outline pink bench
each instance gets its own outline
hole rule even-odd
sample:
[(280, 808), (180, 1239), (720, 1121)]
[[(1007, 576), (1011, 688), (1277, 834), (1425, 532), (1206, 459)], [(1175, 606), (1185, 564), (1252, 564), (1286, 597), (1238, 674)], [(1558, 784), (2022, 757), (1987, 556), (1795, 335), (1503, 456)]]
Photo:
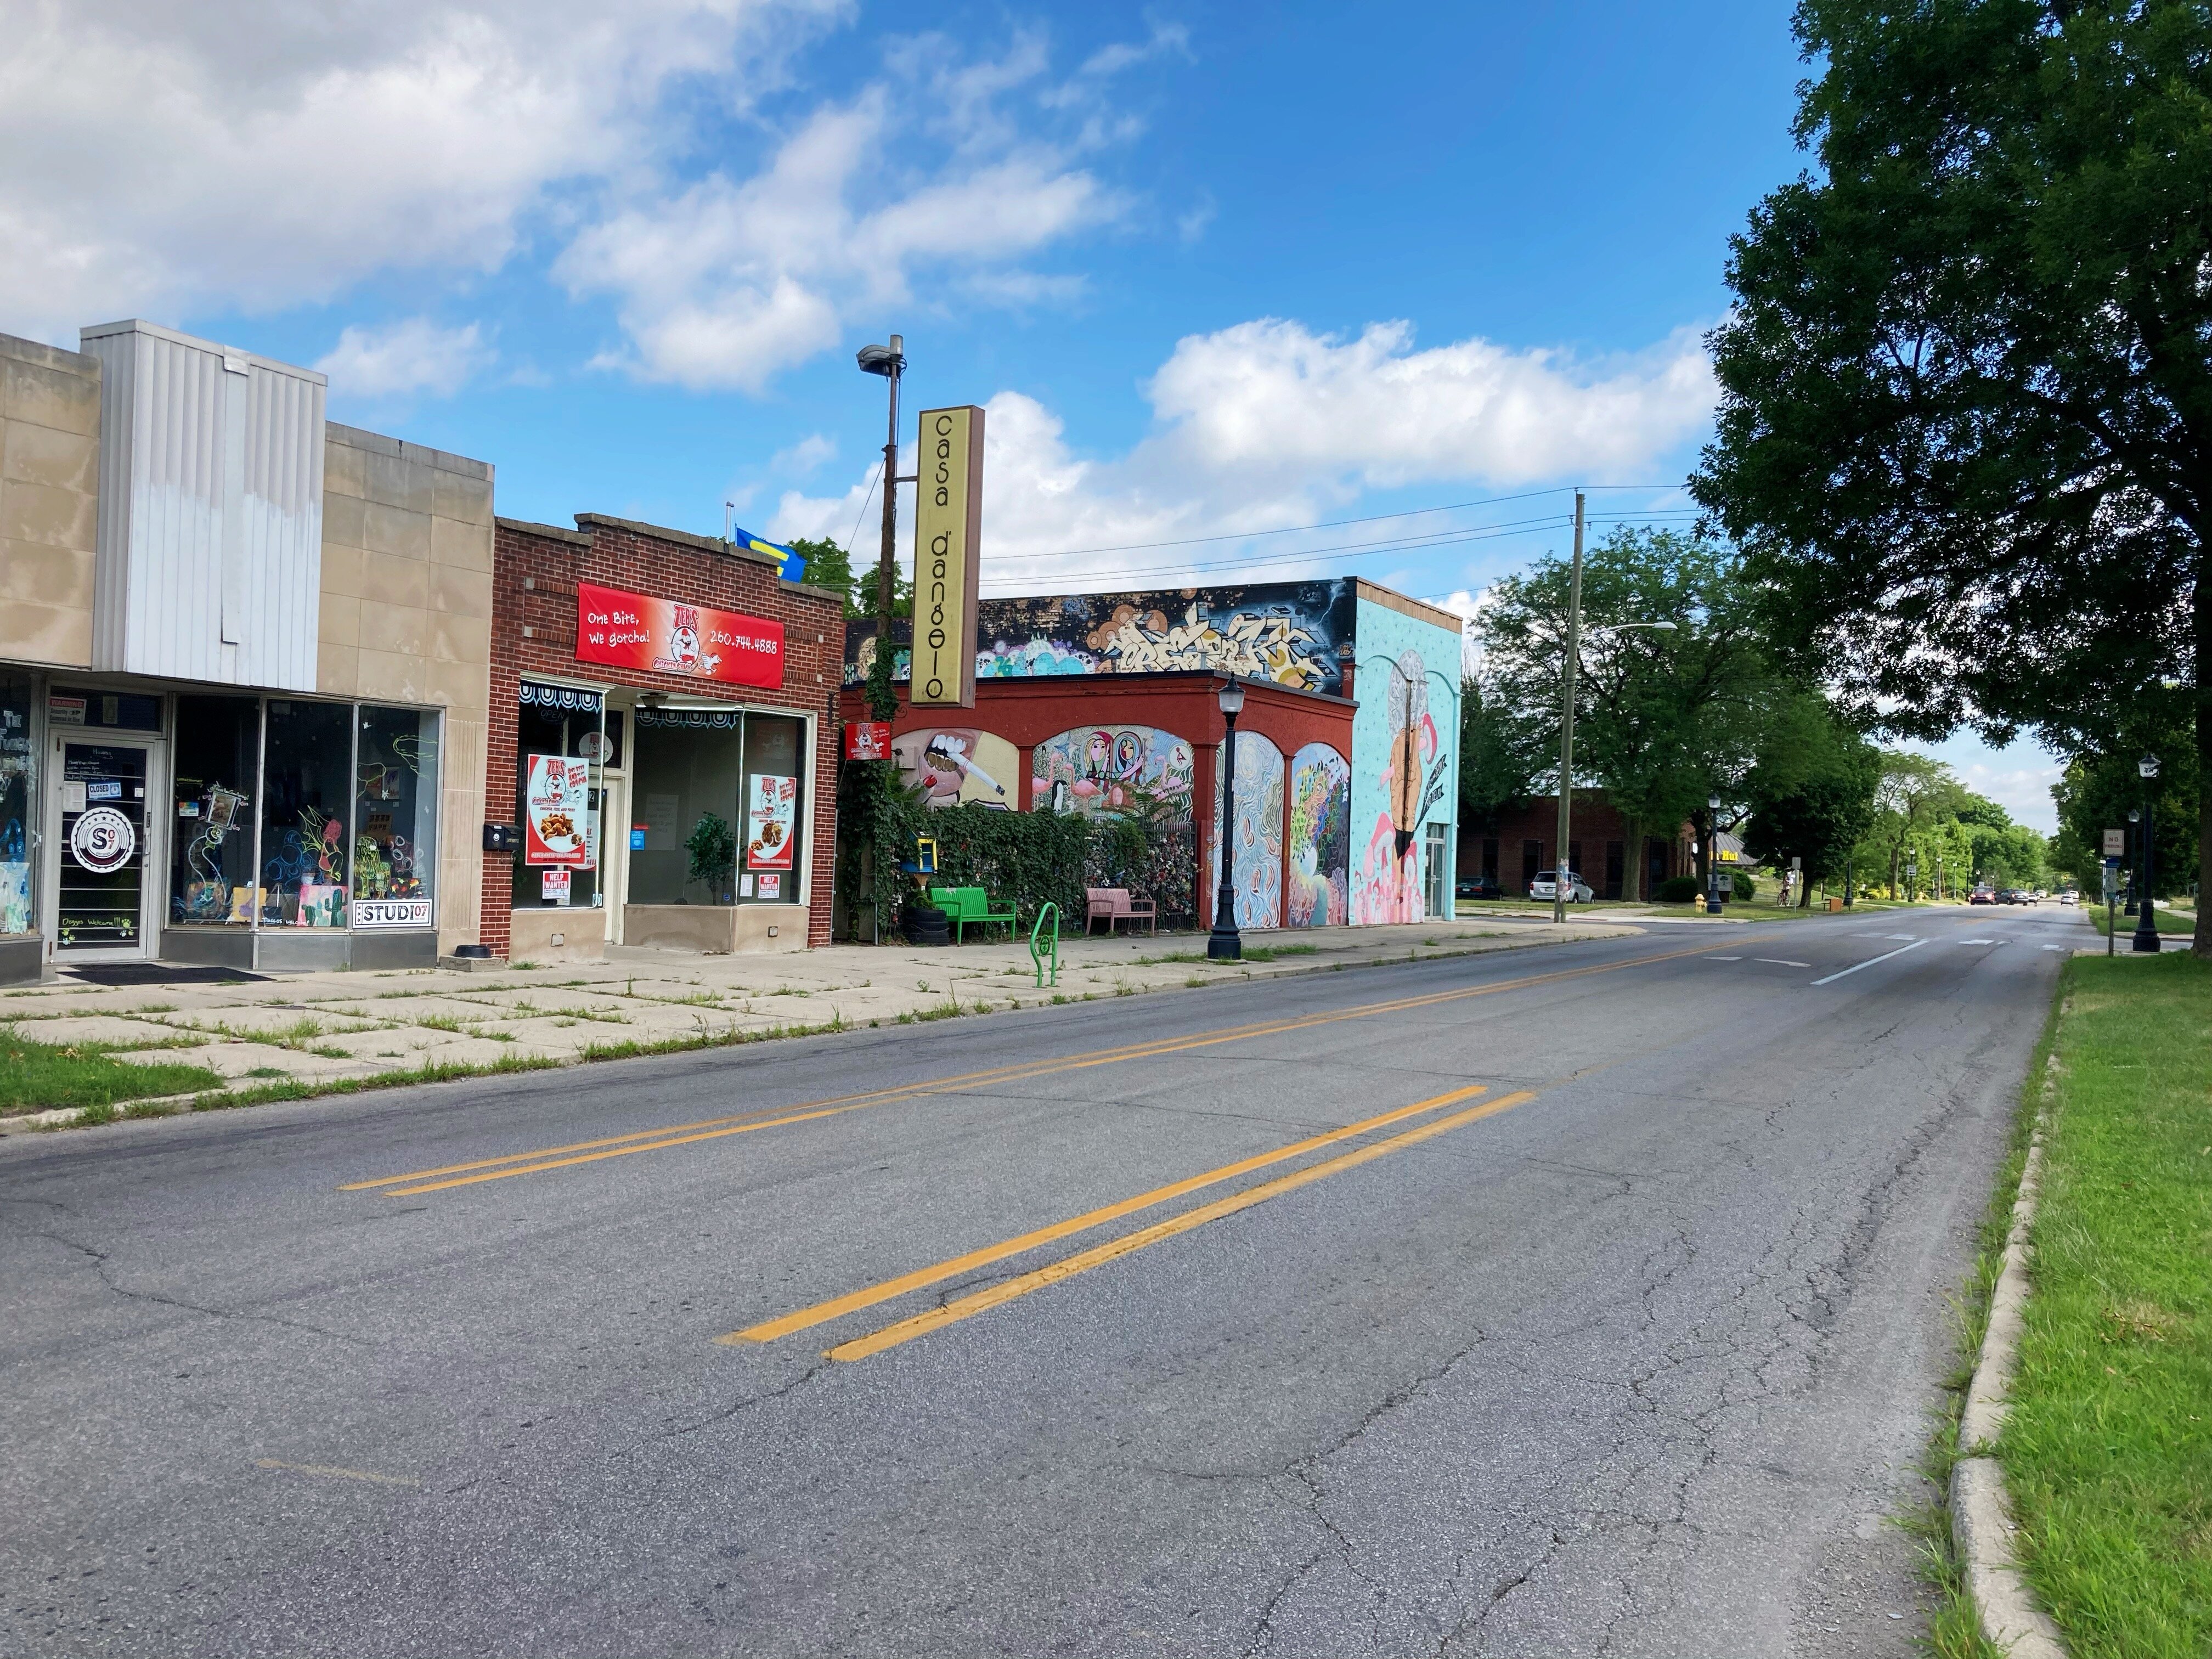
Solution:
[(1091, 932), (1092, 924), (1102, 919), (1108, 921), (1109, 934), (1117, 923), (1143, 921), (1151, 933), (1157, 933), (1155, 902), (1144, 899), (1133, 899), (1128, 889), (1087, 888), (1086, 935)]

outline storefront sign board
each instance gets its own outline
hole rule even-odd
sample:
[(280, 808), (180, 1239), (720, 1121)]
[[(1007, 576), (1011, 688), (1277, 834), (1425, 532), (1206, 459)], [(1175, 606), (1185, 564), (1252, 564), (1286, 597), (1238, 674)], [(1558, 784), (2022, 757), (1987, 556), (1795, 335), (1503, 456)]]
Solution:
[(746, 870), (786, 871), (793, 868), (793, 835), (798, 782), (797, 776), (757, 774), (747, 777)]
[(528, 757), (525, 806), (525, 861), (527, 866), (592, 868), (592, 848), (587, 833), (589, 766), (582, 760), (556, 756), (532, 755)]
[(404, 928), (428, 928), (433, 923), (432, 904), (429, 899), (375, 899), (354, 901), (351, 905), (351, 925), (356, 929)]
[(862, 721), (846, 723), (844, 757), (850, 760), (884, 760), (890, 757), (891, 725), (888, 722)]
[(920, 428), (910, 705), (916, 707), (974, 707), (975, 695), (984, 420), (981, 407), (966, 406), (922, 411)]
[(585, 661), (750, 686), (775, 688), (783, 684), (784, 629), (776, 621), (579, 582), (576, 659)]
[(545, 902), (556, 906), (567, 906), (570, 902), (572, 889), (570, 870), (564, 868), (547, 868), (541, 872), (541, 897)]

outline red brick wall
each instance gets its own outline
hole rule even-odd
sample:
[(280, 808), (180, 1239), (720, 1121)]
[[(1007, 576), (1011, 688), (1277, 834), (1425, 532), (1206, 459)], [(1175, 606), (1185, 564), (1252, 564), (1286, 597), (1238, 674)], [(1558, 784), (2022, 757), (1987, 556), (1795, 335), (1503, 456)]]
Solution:
[[(1665, 823), (1645, 825), (1644, 841), (1630, 844), (1625, 818), (1601, 790), (1577, 789), (1573, 799), (1570, 842), (1581, 843), (1583, 865), (1577, 872), (1603, 897), (1607, 842), (1623, 843), (1626, 878), (1653, 838), (1668, 846), (1664, 870), (1670, 875), (1688, 868), (1688, 843), (1694, 832), (1687, 824), (1676, 826), (1670, 838)], [(1462, 874), (1472, 875), (1482, 870), (1482, 842), (1488, 838), (1500, 842), (1497, 873), (1507, 896), (1521, 896), (1523, 840), (1540, 842), (1539, 868), (1555, 868), (1559, 798), (1553, 796), (1534, 799), (1519, 809), (1500, 813), (1492, 829), (1462, 823), (1460, 829), (1457, 868)]]
[[(817, 716), (811, 776), (809, 945), (830, 942), (839, 729), (830, 702), (842, 672), (844, 623), (838, 600), (781, 580), (773, 565), (757, 557), (723, 552), (674, 532), (658, 535), (647, 527), (592, 523), (580, 532), (562, 532), (501, 520), (495, 526), (490, 718), (487, 749), (486, 816), (495, 822), (514, 820), (520, 680), (528, 672), (693, 697), (726, 696), (731, 702)], [(575, 660), (578, 580), (727, 610), (782, 623), (785, 633), (784, 685), (775, 689), (742, 687)], [(487, 854), (484, 865), (480, 941), (501, 958), (508, 955), (512, 899), (510, 858)]]

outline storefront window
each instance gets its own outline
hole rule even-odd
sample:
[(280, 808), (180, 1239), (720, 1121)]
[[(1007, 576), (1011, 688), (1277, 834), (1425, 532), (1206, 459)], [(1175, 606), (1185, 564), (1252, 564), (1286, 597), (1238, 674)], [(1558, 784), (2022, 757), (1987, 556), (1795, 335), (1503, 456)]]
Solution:
[(363, 706), (359, 711), (352, 895), (355, 927), (429, 927), (435, 868), (439, 768), (439, 716), (433, 712)]
[(172, 925), (250, 926), (252, 920), (255, 793), (260, 759), (260, 703), (258, 698), (189, 695), (178, 697), (173, 789), (169, 918)]
[(738, 902), (786, 902), (796, 901), (803, 823), (802, 761), (805, 725), (799, 718), (749, 714), (744, 719), (743, 868), (738, 882)]
[(27, 933), (34, 931), (33, 887), (31, 860), (33, 805), (38, 799), (35, 783), (36, 753), (32, 744), (30, 725), (32, 685), (28, 676), (0, 671), (0, 934)]
[(596, 906), (603, 902), (600, 884), (600, 823), (605, 793), (601, 772), (606, 751), (602, 699), (597, 692), (524, 682), (519, 714), (516, 790), (522, 843), (514, 876), (513, 904), (517, 908)]
[(629, 902), (637, 904), (729, 904), (737, 901), (742, 817), (739, 794), (745, 718), (737, 711), (637, 709), (630, 766), (633, 840), (629, 854)]
[(351, 799), (353, 705), (271, 698), (267, 704), (262, 823), (260, 910), (263, 925), (326, 928), (347, 927), (349, 854), (346, 819)]

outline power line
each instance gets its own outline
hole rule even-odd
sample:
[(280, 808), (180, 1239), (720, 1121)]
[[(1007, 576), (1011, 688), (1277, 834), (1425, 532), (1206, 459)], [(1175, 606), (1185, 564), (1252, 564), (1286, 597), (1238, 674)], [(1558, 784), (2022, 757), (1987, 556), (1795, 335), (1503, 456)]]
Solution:
[[(1417, 552), (1569, 526), (1571, 515), (1553, 515), (1496, 526), (1467, 527), (1419, 538), (1392, 538), (1377, 543), (1339, 544), (1201, 563), (1186, 561), (1143, 567), (1125, 567), (1113, 574), (1135, 575), (1187, 571), (1197, 574), (1302, 562), (1324, 557), (1370, 558), (1394, 553)], [(1665, 518), (1694, 518), (1694, 508), (1638, 514), (1591, 514), (1589, 522), (1649, 522)], [(1060, 554), (1019, 555), (1007, 561), (1015, 564)]]
[[(1250, 540), (1264, 536), (1284, 535), (1455, 511), (1568, 493), (1577, 487), (1566, 486), (1436, 507), (1403, 509), (1397, 512), (1301, 526), (1135, 544), (1116, 544), (1066, 550), (1048, 556), (1075, 556), (1100, 553), (1133, 551), (1227, 541)], [(1587, 490), (1669, 490), (1681, 488), (1679, 484), (1606, 484), (1579, 486)]]

